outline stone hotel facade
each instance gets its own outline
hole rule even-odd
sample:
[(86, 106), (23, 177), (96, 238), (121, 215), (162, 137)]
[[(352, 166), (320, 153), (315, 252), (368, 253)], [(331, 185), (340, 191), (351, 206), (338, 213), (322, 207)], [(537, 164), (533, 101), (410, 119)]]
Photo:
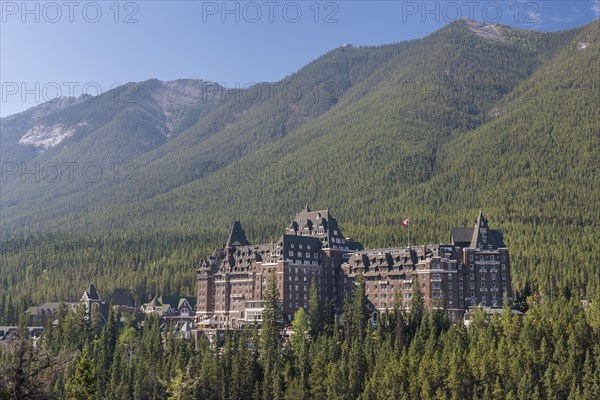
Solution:
[(314, 278), (322, 301), (331, 300), (339, 313), (347, 293), (351, 295), (357, 275), (361, 274), (365, 279), (365, 287), (373, 312), (391, 309), (396, 302), (405, 308), (409, 308), (412, 285), (417, 281), (428, 307), (446, 309), (452, 321), (460, 320), (469, 308), (478, 305), (495, 308), (503, 306), (504, 292), (511, 298), (510, 256), (501, 231), (489, 229), (488, 223), (481, 211), (473, 228), (452, 228), (450, 243), (442, 244), (364, 250), (360, 243), (343, 235), (336, 220), (328, 210), (312, 211), (307, 207), (298, 214), (276, 243), (250, 245), (239, 220), (234, 223), (224, 248), (217, 250), (205, 260), (201, 260), (197, 273), (197, 301), (196, 322), (199, 329), (234, 329), (262, 321), (263, 299), (269, 275), (275, 274), (284, 313), (289, 321), (300, 307), (308, 308), (309, 289)]

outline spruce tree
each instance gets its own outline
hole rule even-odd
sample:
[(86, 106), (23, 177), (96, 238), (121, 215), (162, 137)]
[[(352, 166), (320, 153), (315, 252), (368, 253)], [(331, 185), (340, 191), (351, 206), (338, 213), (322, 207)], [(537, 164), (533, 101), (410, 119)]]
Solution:
[(96, 397), (96, 370), (94, 365), (88, 354), (87, 348), (84, 348), (79, 358), (76, 366), (74, 375), (70, 378), (65, 385), (67, 400), (94, 400)]

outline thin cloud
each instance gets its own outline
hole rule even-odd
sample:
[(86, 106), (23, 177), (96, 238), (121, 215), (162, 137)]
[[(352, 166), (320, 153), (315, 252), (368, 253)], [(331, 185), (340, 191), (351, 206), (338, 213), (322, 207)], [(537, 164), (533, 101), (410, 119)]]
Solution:
[(596, 1), (591, 5), (591, 9), (593, 13), (594, 12), (596, 18), (600, 17), (600, 1)]

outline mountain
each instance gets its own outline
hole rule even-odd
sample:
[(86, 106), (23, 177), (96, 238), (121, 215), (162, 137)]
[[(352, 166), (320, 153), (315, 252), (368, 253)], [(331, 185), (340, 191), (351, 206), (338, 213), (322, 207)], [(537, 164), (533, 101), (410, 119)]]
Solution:
[[(193, 259), (223, 240), (229, 221), (239, 218), (252, 241), (273, 239), (305, 201), (332, 209), (346, 231), (370, 247), (402, 243), (406, 234), (398, 226), (400, 220), (410, 215), (416, 242), (446, 241), (450, 226), (463, 225), (482, 208), (494, 226), (502, 228), (516, 259), (515, 287), (522, 292), (555, 288), (579, 296), (591, 295), (600, 289), (600, 279), (592, 270), (598, 262), (598, 197), (599, 85), (599, 22), (567, 32), (541, 33), (460, 19), (423, 39), (376, 47), (340, 46), (277, 83), (260, 83), (246, 89), (229, 89), (201, 81), (142, 82), (45, 112), (34, 109), (2, 120), (2, 159), (14, 163), (40, 163), (40, 179), (24, 182), (18, 171), (2, 179), (1, 213), (7, 271), (5, 283), (21, 294), (44, 286), (39, 297), (70, 293), (69, 289), (49, 288), (41, 281), (25, 283), (24, 265), (29, 265), (28, 276), (44, 276), (50, 283), (77, 265), (81, 283), (95, 275), (106, 285), (138, 287), (141, 298), (157, 289), (193, 291)], [(48, 179), (42, 168), (71, 163), (103, 172), (102, 178)], [(115, 93), (129, 93), (134, 103), (115, 101)]]

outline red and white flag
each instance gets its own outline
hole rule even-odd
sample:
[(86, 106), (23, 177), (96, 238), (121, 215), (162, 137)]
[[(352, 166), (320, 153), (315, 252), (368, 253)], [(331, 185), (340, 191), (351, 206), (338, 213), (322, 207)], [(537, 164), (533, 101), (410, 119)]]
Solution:
[(404, 226), (408, 226), (409, 222), (409, 218), (405, 219), (403, 222), (402, 220), (402, 225)]

